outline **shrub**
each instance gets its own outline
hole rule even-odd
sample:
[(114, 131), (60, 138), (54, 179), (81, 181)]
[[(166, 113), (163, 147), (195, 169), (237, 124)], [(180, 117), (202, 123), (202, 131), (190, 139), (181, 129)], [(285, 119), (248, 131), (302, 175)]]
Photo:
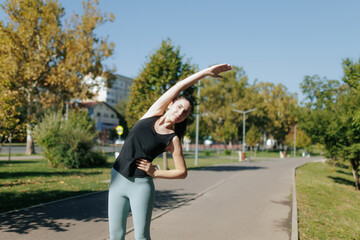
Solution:
[(69, 115), (69, 120), (65, 121), (61, 116), (61, 114), (50, 114), (46, 115), (41, 123), (35, 128), (34, 135), (38, 143), (43, 149), (45, 157), (53, 167), (75, 168), (92, 167), (99, 166), (105, 164), (106, 158), (98, 153), (93, 151), (95, 134), (93, 121), (87, 116), (87, 112), (79, 111), (71, 111)]
[(206, 150), (204, 152), (205, 156), (210, 156), (211, 152), (212, 151)]
[(225, 151), (225, 155), (231, 155), (231, 150), (225, 149), (224, 153)]

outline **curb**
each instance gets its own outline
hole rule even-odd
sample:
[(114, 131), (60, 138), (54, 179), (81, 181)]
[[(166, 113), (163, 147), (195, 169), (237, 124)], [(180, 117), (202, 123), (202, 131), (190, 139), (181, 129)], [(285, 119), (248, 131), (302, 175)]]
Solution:
[(296, 169), (301, 166), (299, 166), (293, 169), (293, 187), (292, 192), (293, 190), (292, 199), (293, 197), (292, 208), (292, 225), (291, 240), (298, 240), (298, 220), (297, 205), (296, 186), (295, 178), (296, 176)]
[[(298, 166), (293, 169), (293, 190), (292, 188), (293, 193), (292, 212), (292, 225), (291, 240), (299, 240), (298, 231), (298, 218), (297, 205), (296, 186), (295, 177), (296, 179), (296, 169), (308, 164), (309, 163), (305, 163), (303, 164)], [(323, 162), (323, 163), (327, 160), (325, 159), (320, 159), (312, 162)]]

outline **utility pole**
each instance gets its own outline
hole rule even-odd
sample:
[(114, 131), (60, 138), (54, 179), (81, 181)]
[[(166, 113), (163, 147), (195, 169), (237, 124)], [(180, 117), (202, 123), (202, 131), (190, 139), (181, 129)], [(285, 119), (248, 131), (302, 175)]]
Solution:
[(296, 132), (297, 124), (294, 128), (294, 157), (296, 157)]
[(195, 151), (195, 166), (199, 165), (198, 164), (198, 146), (199, 130), (199, 117), (200, 113), (199, 109), (200, 103), (200, 80), (198, 83), (197, 95), (198, 101), (196, 115), (196, 128)]
[(245, 123), (246, 113), (249, 113), (256, 110), (256, 108), (253, 109), (252, 109), (245, 111), (240, 110), (236, 109), (233, 109), (233, 111), (238, 112), (243, 114), (243, 140), (242, 144), (243, 148), (243, 153), (245, 153), (245, 132), (246, 134), (245, 127)]

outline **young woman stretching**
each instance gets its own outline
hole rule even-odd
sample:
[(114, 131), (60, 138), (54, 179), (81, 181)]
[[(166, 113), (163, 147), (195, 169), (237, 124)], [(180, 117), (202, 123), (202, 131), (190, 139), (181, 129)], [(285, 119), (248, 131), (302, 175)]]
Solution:
[[(109, 192), (109, 206), (108, 210), (110, 237), (111, 240), (125, 239), (127, 218), (131, 205), (136, 240), (150, 240), (150, 225), (152, 212), (155, 196), (155, 190), (153, 181), (153, 177), (171, 179), (182, 179), (187, 177), (187, 171), (185, 161), (182, 153), (181, 140), (185, 133), (188, 115), (193, 111), (193, 104), (189, 97), (182, 96), (178, 96), (181, 92), (203, 78), (208, 76), (222, 78), (219, 74), (226, 71), (230, 70), (232, 66), (225, 64), (210, 67), (194, 74), (178, 82), (168, 90), (156, 101), (133, 127), (129, 133), (120, 153), (113, 166), (111, 173), (111, 180)], [(171, 170), (158, 170), (151, 164), (152, 160), (164, 151), (170, 151), (174, 161), (175, 169)]]

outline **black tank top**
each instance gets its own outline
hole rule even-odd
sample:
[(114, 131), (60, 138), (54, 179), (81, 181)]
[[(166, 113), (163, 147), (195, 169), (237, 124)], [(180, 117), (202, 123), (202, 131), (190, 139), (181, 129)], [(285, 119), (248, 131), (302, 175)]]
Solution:
[(121, 174), (126, 177), (144, 177), (148, 176), (146, 172), (138, 169), (136, 165), (136, 160), (141, 158), (147, 160), (151, 162), (160, 154), (164, 152), (166, 147), (168, 146), (171, 140), (176, 135), (175, 133), (167, 134), (160, 134), (156, 133), (154, 126), (155, 122), (161, 116), (155, 116), (139, 120), (133, 127), (129, 133), (127, 137), (119, 155), (115, 161), (113, 168)]

